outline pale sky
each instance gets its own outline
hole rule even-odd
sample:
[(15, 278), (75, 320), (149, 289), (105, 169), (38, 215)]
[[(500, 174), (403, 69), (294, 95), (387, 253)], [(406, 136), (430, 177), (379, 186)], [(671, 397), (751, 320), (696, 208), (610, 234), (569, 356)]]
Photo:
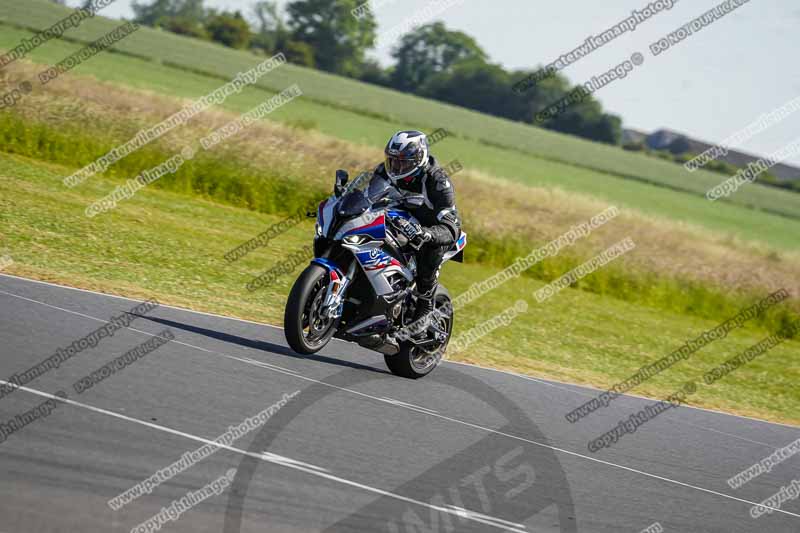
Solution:
[[(798, 31), (800, 27), (800, 4), (795, 0), (752, 0), (659, 56), (653, 57), (648, 49), (649, 45), (717, 5), (722, 0), (679, 0), (673, 7), (640, 24), (634, 32), (625, 34), (562, 71), (573, 83), (581, 83), (621, 62), (637, 51), (645, 55), (645, 63), (625, 79), (616, 81), (595, 94), (607, 110), (622, 117), (624, 126), (649, 131), (666, 127), (706, 141), (720, 141), (746, 126), (760, 116), (800, 96), (800, 70), (796, 56)], [(583, 43), (588, 36), (597, 34), (628, 17), (633, 9), (643, 9), (652, 0), (552, 0), (454, 0), (453, 6), (430, 19), (443, 21), (449, 29), (457, 29), (474, 37), (494, 62), (509, 68), (530, 68), (553, 60)], [(781, 148), (800, 136), (800, 116), (799, 112), (743, 144), (738, 149), (765, 155)], [(380, 30), (387, 31), (427, 5), (441, 3), (428, 0), (381, 0), (375, 12)], [(130, 0), (118, 0), (102, 12), (107, 17), (131, 17)], [(205, 0), (208, 6), (249, 11), (252, 0)], [(378, 60), (385, 66), (392, 62), (389, 53), (392, 44), (379, 40)], [(78, 5), (80, 0), (69, 0), (71, 5)], [(800, 156), (791, 162), (800, 165)]]

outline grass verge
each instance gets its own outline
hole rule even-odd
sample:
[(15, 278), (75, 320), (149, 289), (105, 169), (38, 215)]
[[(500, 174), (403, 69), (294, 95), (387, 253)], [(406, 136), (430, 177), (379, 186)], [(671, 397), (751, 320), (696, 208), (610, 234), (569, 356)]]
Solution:
[[(102, 217), (85, 218), (83, 207), (119, 182), (100, 176), (80, 188), (65, 190), (59, 179), (72, 169), (0, 153), (0, 254), (7, 253), (15, 260), (8, 273), (131, 297), (155, 297), (164, 303), (280, 325), (286, 296), (297, 272), (279, 278), (273, 285), (251, 294), (244, 287), (250, 279), (309, 242), (311, 234), (310, 222), (303, 224), (230, 266), (222, 255), (283, 217), (228, 206), (167, 190), (149, 188)], [(569, 382), (607, 387), (679, 347), (687, 339), (717, 325), (716, 321), (682, 315), (583, 291), (567, 289), (540, 305), (531, 296), (544, 283), (524, 276), (511, 281), (458, 311), (456, 336), (499, 313), (521, 297), (529, 301), (529, 310), (505, 327), (498, 328), (452, 358)], [(797, 363), (799, 341), (788, 341), (710, 387), (701, 386), (690, 404), (787, 423), (800, 423), (800, 367)], [(631, 392), (661, 398), (689, 379), (700, 380), (703, 373), (766, 337), (767, 332), (753, 323), (708, 346)], [(496, 272), (491, 266), (456, 264), (446, 266), (442, 280), (455, 295)]]

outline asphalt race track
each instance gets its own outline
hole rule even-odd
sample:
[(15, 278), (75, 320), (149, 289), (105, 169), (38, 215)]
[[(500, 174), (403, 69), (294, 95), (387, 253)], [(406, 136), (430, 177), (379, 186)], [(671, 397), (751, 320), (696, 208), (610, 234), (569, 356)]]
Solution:
[[(424, 379), (412, 382), (389, 375), (380, 355), (337, 341), (315, 357), (301, 358), (288, 349), (279, 328), (161, 306), (1, 398), (0, 421), (2, 425), (46, 402), (56, 406), (8, 434), (0, 446), (0, 533), (172, 531), (196, 532), (492, 532), (640, 532), (658, 522), (665, 532), (800, 532), (800, 499), (784, 503), (781, 509), (753, 520), (749, 509), (790, 483), (800, 464), (798, 455), (734, 491), (725, 480), (800, 437), (799, 428), (684, 407), (670, 410), (610, 447), (591, 454), (586, 444), (650, 401), (627, 396), (572, 425), (563, 415), (596, 394), (594, 390), (448, 362)], [(3, 384), (138, 304), (134, 301), (0, 275), (0, 378)], [(262, 424), (114, 512), (108, 501), (298, 390)], [(175, 338), (109, 375), (80, 394), (72, 384), (167, 329)], [(231, 483), (192, 507), (137, 528), (172, 503), (220, 478), (231, 471)]]

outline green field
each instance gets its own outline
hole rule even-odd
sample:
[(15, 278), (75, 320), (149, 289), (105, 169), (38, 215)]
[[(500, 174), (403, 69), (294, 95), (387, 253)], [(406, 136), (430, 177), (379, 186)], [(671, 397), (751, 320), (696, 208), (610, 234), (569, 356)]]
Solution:
[[(702, 197), (708, 189), (724, 180), (724, 176), (705, 171), (690, 174), (677, 164), (484, 114), (292, 65), (286, 65), (259, 80), (258, 86), (271, 91), (277, 91), (297, 82), (306, 94), (305, 99), (320, 105), (292, 111), (317, 122), (323, 131), (348, 140), (374, 146), (382, 145), (387, 129), (412, 126), (430, 130), (443, 126), (459, 137), (464, 143), (451, 142), (453, 148), (469, 154), (469, 166), (500, 176), (528, 183), (545, 183), (605, 196), (626, 196), (620, 189), (631, 189), (640, 196), (661, 195), (648, 187), (619, 186), (620, 178), (692, 194), (698, 207), (706, 203)], [(260, 59), (252, 54), (144, 27), (115, 46), (118, 52), (152, 60), (161, 65), (175, 67), (226, 80), (257, 63)], [(70, 11), (45, 0), (0, 0), (0, 19), (25, 28), (44, 29)], [(800, 218), (800, 195), (755, 184), (739, 192), (725, 201), (796, 219)], [(65, 37), (81, 42), (88, 42), (104, 34), (120, 23), (98, 16), (67, 32)], [(674, 203), (663, 207), (639, 197), (642, 208), (668, 216)], [(68, 48), (62, 42), (52, 48), (62, 52), (56, 57), (33, 53), (32, 58), (52, 61), (66, 57)], [(18, 43), (21, 35), (5, 30), (0, 47), (10, 48)], [(709, 225), (717, 230), (721, 222), (734, 222), (737, 217), (723, 216)], [(691, 213), (684, 209), (671, 216), (680, 220)], [(547, 164), (542, 160), (566, 163), (570, 166)], [(82, 70), (101, 76), (92, 66)], [(133, 76), (126, 83), (138, 83)], [(502, 150), (491, 150), (488, 146), (497, 146)], [(114, 57), (114, 63), (121, 63), (120, 57)], [(533, 155), (533, 160), (519, 155)]]
[[(624, 237), (635, 238), (638, 251), (576, 283), (576, 288), (677, 312), (720, 320), (776, 286), (796, 290), (800, 271), (793, 263), (793, 254), (749, 246), (630, 212), (624, 221), (618, 221), (573, 248), (532, 267), (525, 275), (546, 281), (553, 280)], [(244, 133), (184, 164), (175, 174), (164, 176), (151, 186), (193, 195), (268, 214), (293, 212), (330, 192), (330, 173), (344, 160), (349, 168), (370, 168), (379, 157), (380, 151), (363, 149), (324, 135), (264, 120)], [(82, 166), (134, 136), (139, 131), (181, 108), (181, 101), (80, 77), (66, 77), (21, 100), (0, 124), (0, 141), (4, 151), (70, 166)], [(459, 204), (470, 239), (468, 261), (502, 267), (609, 206), (603, 202), (551, 189), (535, 188), (482, 177), (467, 169), (458, 175)], [(215, 112), (196, 117), (192, 122), (118, 161), (106, 174), (117, 179), (129, 178), (168, 159), (182, 146), (199, 144), (197, 139), (236, 116), (233, 112)], [(10, 86), (37, 75), (39, 67), (25, 63), (11, 66), (7, 79)], [(770, 314), (761, 322), (774, 328), (784, 320)], [(647, 259), (654, 256), (664, 257), (657, 264)], [(740, 267), (729, 273), (731, 263)]]
[[(458, 159), (467, 168), (454, 179), (470, 240), (465, 264), (447, 264), (442, 277), (454, 296), (611, 204), (622, 207), (625, 215), (581, 242), (458, 311), (455, 337), (500, 313), (521, 297), (529, 303), (529, 311), (450, 358), (577, 383), (607, 387), (732, 315), (756, 297), (786, 286), (796, 297), (800, 283), (800, 195), (758, 185), (745, 188), (727, 202), (708, 203), (701, 195), (724, 177), (706, 172), (688, 174), (678, 165), (291, 65), (281, 67), (226, 101), (221, 110), (209, 111), (73, 189), (64, 188), (60, 179), (177, 110), (181, 103), (209, 93), (260, 59), (253, 55), (143, 27), (119, 45), (119, 53), (101, 53), (50, 85), (38, 87), (13, 109), (0, 110), (0, 254), (14, 258), (9, 273), (133, 297), (155, 297), (164, 303), (275, 324), (281, 323), (284, 303), (297, 271), (252, 294), (244, 289), (248, 281), (311, 242), (312, 223), (305, 222), (239, 261), (228, 265), (223, 255), (323, 192), (328, 193), (334, 168), (365, 169), (379, 161), (385, 137), (399, 128), (446, 129), (453, 133), (433, 150), (444, 161)], [(691, 398), (693, 404), (785, 422), (800, 422), (800, 367), (794, 363), (800, 342), (791, 340)], [(89, 220), (84, 208), (142, 170), (154, 166), (203, 135), (296, 82), (305, 94), (241, 135), (156, 182), (110, 212)], [(631, 392), (661, 397), (748, 347), (797, 316), (798, 304), (794, 298)], [(62, 59), (118, 23), (98, 18), (69, 33), (70, 40), (50, 41), (4, 71), (3, 92)], [(44, 0), (0, 1), (0, 31), (0, 48), (10, 48), (60, 17), (66, 10)], [(536, 304), (532, 292), (624, 237), (633, 237), (637, 250), (575, 284), (544, 303)]]
[[(610, 203), (635, 209), (645, 213), (734, 235), (746, 240), (766, 243), (780, 249), (800, 250), (800, 220), (767, 213), (725, 202), (710, 203), (700, 196), (677, 191), (614, 175), (550, 160), (457, 137), (450, 137), (436, 145), (435, 152), (446, 160), (457, 158), (467, 167), (510, 181), (545, 187), (553, 187), (596, 197)], [(75, 73), (159, 93), (185, 98), (197, 98), (212, 91), (222, 84), (219, 79), (119, 54), (100, 54), (75, 69)], [(271, 119), (290, 123), (302, 121), (315, 125), (320, 132), (366, 146), (380, 146), (388, 133), (404, 127), (424, 127), (418, 124), (393, 122), (322, 104), (304, 97), (272, 114)], [(59, 41), (47, 43), (29, 54), (28, 59), (52, 65), (80, 48), (78, 44)], [(249, 88), (227, 99), (223, 107), (232, 111), (243, 112), (261, 103), (275, 92), (259, 87)], [(800, 213), (800, 202), (796, 208), (790, 204), (800, 200), (800, 195), (760, 186), (751, 186), (733, 197), (747, 198), (754, 190), (776, 196), (796, 213)], [(12, 46), (24, 37), (30, 37), (30, 32), (0, 26), (4, 30), (0, 35), (0, 48)], [(275, 74), (297, 67), (285, 65), (261, 79), (271, 78)], [(451, 123), (444, 121), (426, 128), (429, 132), (438, 127), (452, 128)], [(277, 88), (282, 89), (294, 82), (290, 78)], [(531, 131), (551, 135), (546, 131), (528, 127)], [(614, 149), (610, 154), (625, 155), (624, 151)], [(299, 85), (305, 93), (308, 86), (303, 82)], [(558, 136), (571, 142), (576, 138)], [(303, 72), (317, 73), (307, 69), (299, 69)], [(361, 87), (373, 88), (360, 83)]]
[[(65, 191), (59, 179), (71, 169), (0, 153), (0, 255), (7, 252), (15, 262), (6, 272), (129, 297), (154, 297), (163, 303), (276, 324), (280, 323), (286, 296), (297, 273), (281, 277), (274, 285), (250, 294), (244, 285), (256, 275), (309, 242), (311, 222), (302, 224), (271, 244), (230, 265), (222, 255), (283, 217), (261, 214), (163, 190), (147, 189), (105, 215), (88, 220), (82, 213), (86, 205), (119, 183), (107, 178), (94, 179), (81, 188)], [(511, 281), (458, 311), (455, 336), (501, 312), (520, 297), (528, 300), (530, 308), (507, 328), (499, 328), (451, 358), (578, 383), (609, 386), (649, 362), (667, 354), (695, 335), (719, 322), (692, 318), (575, 290), (566, 290), (540, 305), (531, 296), (544, 283), (524, 277)], [(710, 387), (700, 387), (691, 404), (787, 422), (800, 422), (800, 366), (785, 366), (798, 353), (800, 342), (791, 340)], [(645, 395), (664, 396), (688, 379), (700, 379), (704, 372), (762, 339), (767, 333), (750, 325), (711, 345), (632, 392)], [(468, 264), (448, 264), (442, 279), (454, 295), (494, 273), (494, 269)]]

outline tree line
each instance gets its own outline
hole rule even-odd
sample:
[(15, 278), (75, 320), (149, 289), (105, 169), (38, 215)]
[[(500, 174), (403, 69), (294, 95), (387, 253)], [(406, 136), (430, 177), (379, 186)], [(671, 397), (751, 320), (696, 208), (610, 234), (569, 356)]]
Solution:
[[(537, 113), (579, 89), (561, 74), (551, 73), (547, 76), (534, 76), (540, 69), (507, 70), (489, 61), (487, 54), (473, 38), (464, 32), (450, 30), (440, 21), (416, 27), (403, 34), (391, 53), (395, 63), (385, 69), (366, 53), (375, 48), (379, 29), (373, 11), (381, 0), (291, 0), (283, 10), (275, 0), (255, 0), (246, 12), (221, 10), (205, 7), (205, 0), (133, 0), (134, 22), (192, 37), (216, 42), (225, 46), (267, 55), (283, 52), (290, 62), (460, 106), (492, 115), (530, 124), (604, 143), (618, 145), (622, 144), (622, 126), (620, 117), (604, 112), (600, 103), (590, 95), (571, 104), (564, 112), (541, 121), (536, 120)], [(682, 164), (696, 155), (690, 152), (686, 139), (680, 139), (666, 149), (653, 151), (641, 143), (627, 143), (622, 148)], [(757, 179), (762, 184), (800, 192), (800, 180), (782, 181), (767, 171)], [(707, 165), (706, 169), (730, 176), (740, 169), (728, 163), (715, 161)], [(515, 85), (525, 84), (525, 91), (513, 90)], [(534, 84), (523, 83), (532, 77), (539, 80)], [(66, 0), (51, 0), (64, 5)], [(88, 5), (93, 0), (84, 0), (83, 5)]]

